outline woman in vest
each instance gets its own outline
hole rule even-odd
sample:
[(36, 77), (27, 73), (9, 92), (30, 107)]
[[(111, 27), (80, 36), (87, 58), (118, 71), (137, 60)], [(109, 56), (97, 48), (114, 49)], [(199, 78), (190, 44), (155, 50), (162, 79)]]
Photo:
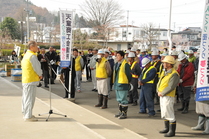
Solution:
[(131, 52), (129, 52), (128, 58), (129, 64), (131, 67), (131, 72), (132, 76), (131, 83), (133, 87), (133, 90), (129, 91), (129, 104), (132, 104), (132, 106), (136, 106), (137, 105), (138, 97), (138, 79), (141, 73), (141, 69), (137, 61), (135, 61), (136, 56), (135, 53)]
[(22, 111), (24, 116), (24, 120), (27, 121), (31, 122), (32, 121), (37, 121), (37, 119), (32, 114), (33, 107), (35, 102), (36, 92), (36, 87), (42, 77), (42, 72), (40, 63), (37, 58), (36, 53), (38, 50), (37, 43), (34, 41), (29, 41), (28, 44), (28, 49), (26, 53), (23, 58), (21, 65), (22, 65), (22, 84), (23, 88), (22, 103)]
[(116, 56), (117, 62), (115, 65), (114, 70), (113, 81), (114, 79), (114, 87), (116, 94), (116, 99), (118, 102), (119, 110), (119, 114), (114, 115), (120, 119), (124, 119), (127, 118), (128, 105), (128, 101), (127, 97), (130, 87), (129, 83), (130, 83), (132, 77), (131, 75), (131, 71), (130, 66), (126, 61), (124, 58), (125, 54), (123, 51), (118, 51)]
[(178, 72), (173, 68), (175, 63), (175, 59), (171, 56), (166, 56), (162, 62), (163, 62), (164, 69), (157, 85), (157, 89), (158, 95), (160, 98), (161, 116), (163, 118), (164, 118), (165, 129), (159, 132), (162, 133), (167, 133), (163, 136), (167, 137), (170, 137), (175, 136), (176, 125), (176, 121), (174, 113), (174, 101), (175, 97), (176, 87), (178, 85), (180, 77), (179, 76)]

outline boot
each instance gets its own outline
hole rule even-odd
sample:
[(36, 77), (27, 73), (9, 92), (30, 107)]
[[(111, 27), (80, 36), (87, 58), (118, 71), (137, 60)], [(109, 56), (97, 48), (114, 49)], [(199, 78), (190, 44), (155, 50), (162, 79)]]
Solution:
[(116, 116), (114, 117), (119, 117), (122, 113), (122, 108), (121, 104), (118, 104), (119, 109), (119, 113), (114, 115)]
[(163, 136), (165, 137), (170, 137), (175, 136), (176, 126), (176, 121), (174, 122), (170, 122), (169, 130), (170, 131)]
[(179, 111), (183, 111), (185, 106), (185, 102), (182, 102), (182, 108), (176, 109)]
[(122, 114), (117, 118), (122, 119), (123, 119), (127, 118), (127, 114), (128, 106), (122, 106), (121, 111), (122, 109)]
[(103, 104), (103, 95), (102, 94), (98, 94), (98, 104), (94, 106), (97, 107), (101, 107)]
[(132, 105), (133, 106), (137, 106), (137, 101), (134, 101)]
[(209, 117), (208, 116), (206, 120), (205, 124), (206, 122), (206, 127), (202, 134), (208, 135), (209, 133)]
[(106, 109), (107, 108), (108, 96), (109, 95), (105, 95), (104, 97), (103, 95), (104, 102), (103, 107), (102, 105), (101, 109)]
[(203, 115), (199, 115), (198, 120), (198, 125), (194, 127), (190, 128), (193, 130), (204, 130), (205, 116)]
[(159, 132), (160, 133), (168, 133), (169, 129), (169, 120), (164, 120), (165, 129)]
[(182, 114), (187, 114), (188, 113), (189, 103), (190, 102), (186, 102), (185, 105), (184, 110), (183, 108)]

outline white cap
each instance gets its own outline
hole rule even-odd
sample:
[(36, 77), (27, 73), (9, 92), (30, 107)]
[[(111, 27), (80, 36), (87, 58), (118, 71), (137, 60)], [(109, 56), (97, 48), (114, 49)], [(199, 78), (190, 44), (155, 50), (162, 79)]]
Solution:
[(128, 57), (136, 57), (134, 52), (129, 52)]
[(136, 50), (133, 46), (130, 51), (132, 52), (136, 52)]
[(127, 54), (131, 51), (128, 50), (126, 50), (125, 54)]
[(141, 52), (146, 52), (146, 49), (141, 49), (140, 53)]
[(178, 61), (182, 61), (184, 59), (188, 57), (186, 56), (183, 52), (179, 54), (178, 57)]
[(111, 54), (111, 53), (108, 49), (104, 49), (104, 52), (107, 53)]
[(103, 49), (99, 49), (98, 54), (104, 54), (104, 50)]
[(149, 59), (145, 57), (145, 58), (142, 59), (142, 67), (146, 66), (150, 61), (150, 59)]
[(194, 54), (193, 50), (189, 50), (188, 53), (189, 54)]
[(151, 54), (152, 55), (159, 55), (159, 52), (155, 49), (154, 49)]
[(178, 55), (178, 52), (174, 50), (174, 51), (171, 52), (171, 56), (175, 56)]

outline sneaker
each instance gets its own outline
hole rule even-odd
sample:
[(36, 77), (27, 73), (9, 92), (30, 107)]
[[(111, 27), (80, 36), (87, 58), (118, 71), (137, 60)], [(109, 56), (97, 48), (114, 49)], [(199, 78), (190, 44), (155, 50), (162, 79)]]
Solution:
[(37, 118), (32, 116), (31, 118), (25, 119), (23, 120), (26, 122), (35, 122), (39, 120)]
[(81, 90), (77, 90), (78, 93), (81, 93)]

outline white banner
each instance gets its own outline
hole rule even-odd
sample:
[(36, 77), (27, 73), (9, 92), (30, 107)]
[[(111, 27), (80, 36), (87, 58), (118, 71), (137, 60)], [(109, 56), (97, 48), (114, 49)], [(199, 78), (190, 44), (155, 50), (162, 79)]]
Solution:
[(204, 15), (203, 20), (202, 34), (200, 48), (199, 64), (198, 71), (197, 85), (196, 96), (196, 101), (209, 101), (209, 0), (206, 0), (205, 5)]
[(20, 53), (21, 46), (20, 48), (20, 46), (16, 46), (15, 44), (14, 48), (14, 52), (15, 51), (18, 57), (19, 57)]
[(71, 55), (72, 39), (72, 33), (73, 17), (73, 11), (62, 11), (61, 9), (60, 14), (60, 54), (61, 62), (60, 66), (63, 67), (68, 67), (70, 65)]

